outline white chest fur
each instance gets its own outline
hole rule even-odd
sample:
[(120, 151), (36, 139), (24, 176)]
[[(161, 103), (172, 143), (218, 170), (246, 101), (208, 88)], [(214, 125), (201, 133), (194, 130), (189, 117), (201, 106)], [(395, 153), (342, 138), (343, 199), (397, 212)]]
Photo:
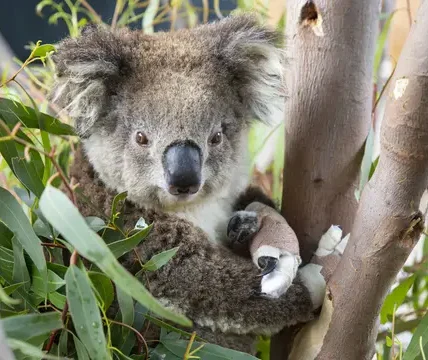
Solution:
[(195, 225), (199, 227), (206, 232), (212, 242), (220, 243), (226, 234), (227, 226), (232, 213), (231, 204), (223, 199), (212, 199), (212, 201), (208, 201), (201, 204), (194, 205), (180, 209), (180, 211), (174, 211), (174, 214), (193, 223)]

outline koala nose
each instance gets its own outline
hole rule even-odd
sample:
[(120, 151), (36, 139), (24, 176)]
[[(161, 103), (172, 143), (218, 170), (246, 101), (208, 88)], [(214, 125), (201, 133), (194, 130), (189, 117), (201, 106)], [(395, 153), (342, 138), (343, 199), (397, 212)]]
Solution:
[(166, 182), (168, 186), (168, 190), (172, 195), (191, 194), (197, 193), (201, 184), (201, 152), (199, 147), (192, 142), (181, 142), (170, 145), (166, 150), (163, 157), (163, 163), (165, 174)]

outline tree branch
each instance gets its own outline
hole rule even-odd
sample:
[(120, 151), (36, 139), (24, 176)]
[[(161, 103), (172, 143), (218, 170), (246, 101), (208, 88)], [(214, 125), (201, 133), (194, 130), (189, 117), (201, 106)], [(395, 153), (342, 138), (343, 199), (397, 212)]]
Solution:
[[(333, 224), (341, 225), (345, 234), (350, 231), (357, 208), (354, 192), (358, 185), (358, 181), (365, 140), (369, 131), (372, 110), (373, 78), (372, 74), (376, 36), (378, 31), (379, 2), (369, 0), (312, 0), (287, 0), (287, 46), (291, 52), (290, 68), (286, 78), (290, 89), (290, 98), (286, 104), (286, 141), (283, 196), (283, 214), (298, 236), (304, 261), (309, 261), (322, 235)], [(271, 355), (273, 360), (285, 359), (296, 329), (287, 329), (272, 339)]]
[(287, 36), (292, 57), (288, 79), (288, 83), (291, 88), (290, 97), (286, 104), (286, 141), (283, 202), (283, 214), (298, 236), (304, 260), (308, 261), (316, 249), (320, 237), (333, 224), (341, 225), (346, 234), (350, 231), (357, 207), (354, 191), (357, 187), (364, 145), (369, 129), (371, 118), (373, 86), (373, 66), (376, 35), (378, 31), (379, 5), (377, 1), (365, 0), (355, 1), (351, 0), (313, 1), (292, 0), (287, 2)]
[(381, 132), (381, 152), (378, 167), (373, 177), (364, 189), (350, 239), (344, 255), (328, 285), (328, 293), (324, 304), (333, 308), (331, 319), (318, 360), (343, 358), (349, 360), (371, 359), (374, 353), (374, 347), (377, 331), (377, 319), (381, 305), (392, 283), (423, 231), (423, 218), (418, 209), (421, 198), (428, 181), (428, 78), (428, 47), (424, 45), (428, 28), (428, 0), (421, 3), (417, 17), (399, 60), (392, 82)]

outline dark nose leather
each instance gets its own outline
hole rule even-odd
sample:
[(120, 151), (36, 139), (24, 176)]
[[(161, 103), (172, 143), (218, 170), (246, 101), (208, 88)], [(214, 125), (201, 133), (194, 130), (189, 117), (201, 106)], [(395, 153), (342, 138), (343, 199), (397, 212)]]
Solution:
[(201, 184), (201, 152), (199, 148), (196, 144), (189, 142), (177, 143), (168, 147), (165, 152), (163, 158), (163, 163), (165, 174), (166, 182), (168, 186), (168, 191), (173, 195), (194, 194), (198, 192)]

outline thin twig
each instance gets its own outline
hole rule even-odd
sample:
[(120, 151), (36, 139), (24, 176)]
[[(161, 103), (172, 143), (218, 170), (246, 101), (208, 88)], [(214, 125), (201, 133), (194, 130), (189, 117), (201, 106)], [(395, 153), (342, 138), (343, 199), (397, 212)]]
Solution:
[(121, 0), (116, 0), (116, 3), (114, 12), (112, 20), (111, 29), (114, 30), (116, 29), (117, 23), (118, 18), (121, 11), (123, 7), (123, 1)]
[[(47, 345), (45, 349), (46, 353), (49, 353), (53, 345), (58, 330), (54, 330), (51, 334)], [(68, 307), (68, 302), (66, 302), (61, 315), (61, 320), (63, 324), (65, 324), (67, 318), (69, 306)], [(78, 256), (79, 256), (76, 250), (74, 250), (70, 259), (70, 265), (75, 265), (77, 264)]]
[(189, 341), (187, 345), (185, 353), (183, 357), (183, 360), (186, 360), (190, 358), (190, 354), (191, 348), (195, 339), (196, 335), (196, 332), (193, 332)]
[(64, 245), (51, 243), (41, 243), (41, 246), (52, 248), (61, 248), (65, 249), (66, 247)]
[(413, 23), (411, 11), (410, 0), (407, 0), (407, 11), (409, 23), (409, 27), (411, 28)]
[(134, 332), (135, 335), (138, 343), (139, 347), (138, 353), (141, 353), (141, 345), (144, 345), (146, 354), (145, 353), (146, 357), (144, 358), (148, 359), (148, 355), (149, 351), (147, 343), (144, 337), (138, 330), (127, 324), (117, 321), (109, 319), (108, 320), (109, 322), (125, 327)]
[(93, 8), (86, 0), (80, 0), (80, 3), (93, 15), (97, 22), (101, 23), (102, 21), (101, 17)]

